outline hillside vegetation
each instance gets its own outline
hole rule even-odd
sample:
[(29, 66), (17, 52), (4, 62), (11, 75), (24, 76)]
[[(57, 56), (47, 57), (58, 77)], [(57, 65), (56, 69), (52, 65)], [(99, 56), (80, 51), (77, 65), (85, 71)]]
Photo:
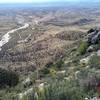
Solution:
[[(100, 27), (100, 12), (99, 8), (75, 8), (76, 9), (70, 8), (64, 8), (43, 8), (33, 9), (29, 8), (25, 9), (17, 9), (5, 10), (1, 9), (0, 22), (1, 20), (0, 26), (3, 28), (0, 28), (1, 32), (0, 37), (0, 43), (5, 42), (4, 46), (0, 46), (1, 51), (0, 52), (0, 100), (99, 100), (100, 98)], [(7, 42), (3, 37), (7, 34), (9, 38)], [(8, 16), (6, 17), (3, 16)]]

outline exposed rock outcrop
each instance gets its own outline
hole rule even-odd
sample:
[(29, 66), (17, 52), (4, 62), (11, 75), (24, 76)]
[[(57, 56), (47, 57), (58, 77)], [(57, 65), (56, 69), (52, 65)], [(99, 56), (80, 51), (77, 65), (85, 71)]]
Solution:
[(100, 29), (94, 28), (96, 29), (91, 29), (88, 31), (89, 35), (88, 33), (88, 38), (87, 42), (90, 44), (95, 44), (99, 42), (100, 40)]

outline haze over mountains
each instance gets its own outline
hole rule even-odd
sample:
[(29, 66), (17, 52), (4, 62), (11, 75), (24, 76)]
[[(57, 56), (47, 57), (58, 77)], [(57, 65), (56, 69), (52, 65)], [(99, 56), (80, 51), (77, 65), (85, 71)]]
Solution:
[[(67, 7), (68, 6), (68, 7), (73, 7), (73, 6), (80, 7), (81, 6), (81, 7), (88, 7), (88, 8), (92, 6), (92, 7), (97, 7), (97, 6), (100, 6), (100, 3), (97, 3), (97, 2), (94, 3), (94, 2), (91, 2), (91, 3), (90, 2), (78, 2), (77, 3), (75, 2), (76, 3), (68, 2), (68, 3), (67, 2), (54, 2), (52, 3), (52, 2), (49, 3), (47, 2), (47, 3), (28, 3), (27, 5), (26, 3), (9, 3), (9, 4), (8, 3), (0, 3), (0, 8), (23, 8), (23, 7), (28, 7), (28, 8), (31, 8), (31, 7)], [(77, 6), (78, 5), (78, 6)]]
[(0, 8), (10, 8), (14, 7), (12, 8), (23, 7), (58, 7), (56, 6), (60, 7), (64, 7), (69, 6), (70, 7), (71, 6), (75, 6), (79, 7), (80, 6), (87, 7), (94, 6), (92, 7), (97, 6), (99, 6), (100, 5), (100, 1), (98, 0), (80, 0), (82, 1), (78, 0), (66, 0), (64, 1), (58, 0), (54, 1), (43, 1), (45, 2), (41, 1), (40, 2), (36, 1), (38, 2), (35, 1), (26, 3), (24, 2), (0, 2)]

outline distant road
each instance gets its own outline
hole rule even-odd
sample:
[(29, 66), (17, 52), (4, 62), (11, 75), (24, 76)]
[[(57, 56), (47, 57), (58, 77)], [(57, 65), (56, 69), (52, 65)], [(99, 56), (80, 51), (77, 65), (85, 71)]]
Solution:
[(16, 29), (11, 30), (9, 31), (4, 35), (2, 37), (0, 41), (0, 52), (2, 50), (2, 46), (9, 42), (10, 38), (12, 37), (9, 35), (17, 31), (28, 28), (29, 26), (28, 22), (27, 24), (26, 22), (23, 26)]

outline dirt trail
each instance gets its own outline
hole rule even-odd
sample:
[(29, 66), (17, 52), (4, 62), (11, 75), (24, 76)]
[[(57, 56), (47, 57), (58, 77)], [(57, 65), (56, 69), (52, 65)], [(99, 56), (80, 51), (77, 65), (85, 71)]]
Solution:
[(26, 23), (24, 25), (16, 29), (13, 29), (9, 31), (4, 35), (3, 35), (1, 40), (0, 41), (0, 52), (2, 50), (2, 46), (9, 42), (10, 38), (12, 37), (9, 35), (20, 30), (25, 29), (29, 27), (29, 25), (30, 24)]

